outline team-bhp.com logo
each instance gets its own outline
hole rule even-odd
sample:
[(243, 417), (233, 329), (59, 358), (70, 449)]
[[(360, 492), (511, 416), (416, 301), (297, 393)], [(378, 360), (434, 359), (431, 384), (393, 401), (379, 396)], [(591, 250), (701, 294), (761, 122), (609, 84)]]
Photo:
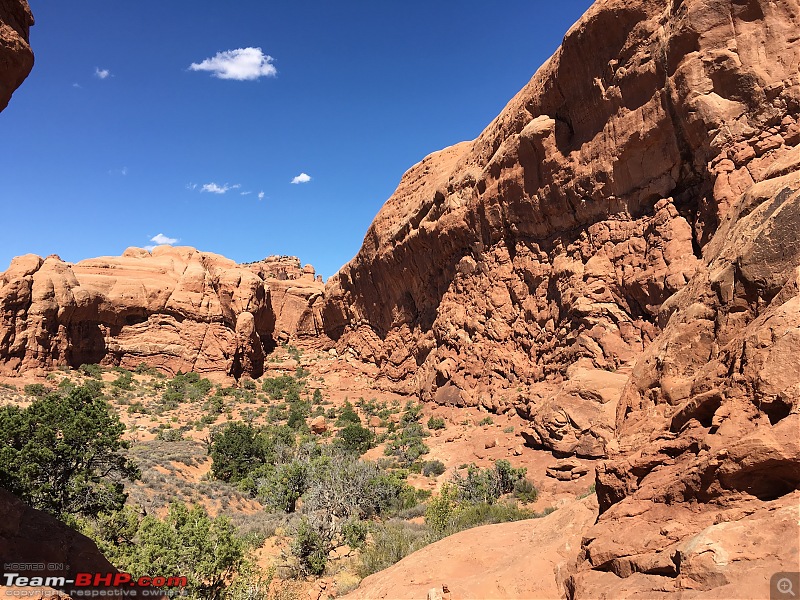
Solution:
[[(139, 588), (144, 596), (149, 589), (154, 593), (163, 594), (164, 588), (186, 588), (188, 578), (176, 576), (166, 577), (161, 576), (133, 578), (130, 574), (122, 572), (118, 573), (99, 573), (79, 572), (72, 578), (67, 579), (63, 576), (29, 576), (18, 573), (4, 573), (2, 577), (4, 586), (20, 588), (45, 587), (58, 589), (67, 587), (74, 588), (87, 588), (86, 592), (90, 590), (99, 592), (98, 588)], [(98, 593), (90, 595), (108, 595)]]

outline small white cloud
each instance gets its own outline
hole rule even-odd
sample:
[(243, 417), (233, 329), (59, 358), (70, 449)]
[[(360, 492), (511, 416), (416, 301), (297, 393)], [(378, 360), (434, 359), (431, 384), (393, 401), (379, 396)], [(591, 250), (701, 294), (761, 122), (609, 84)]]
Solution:
[(253, 192), (249, 191), (243, 191), (239, 193), (241, 194), (239, 195), (245, 196), (249, 195)]
[(291, 182), (293, 184), (298, 184), (310, 182), (312, 178), (307, 174), (303, 172), (301, 172), (298, 176), (294, 177)]
[(270, 56), (264, 54), (260, 48), (247, 47), (217, 53), (214, 57), (206, 59), (199, 63), (192, 63), (188, 69), (195, 71), (206, 71), (211, 72), (213, 77), (235, 80), (256, 80), (262, 77), (276, 76), (277, 70), (272, 63), (274, 59)]
[(198, 186), (198, 184), (194, 183), (189, 183), (186, 185), (186, 189), (191, 190), (196, 190)]
[(263, 200), (264, 199), (265, 193), (262, 191), (260, 191), (257, 196), (259, 200)]
[(72, 84), (73, 89), (74, 88), (82, 88), (82, 86), (78, 83), (76, 82)]
[(96, 77), (102, 80), (108, 78), (111, 74), (110, 70), (106, 69), (101, 69), (96, 67), (95, 74)]
[(159, 233), (151, 238), (150, 241), (154, 242), (157, 245), (163, 245), (165, 244), (170, 245), (174, 244), (179, 240), (176, 238), (171, 238), (167, 236), (166, 237), (163, 233)]
[(121, 167), (123, 168), (109, 170), (109, 174), (112, 175), (119, 175), (126, 176), (128, 173), (128, 168), (126, 167)]
[(204, 184), (201, 189), (201, 192), (206, 192), (218, 194), (224, 194), (229, 191), (233, 189), (237, 189), (241, 187), (240, 184), (230, 185), (227, 184), (219, 185), (213, 182), (212, 183)]

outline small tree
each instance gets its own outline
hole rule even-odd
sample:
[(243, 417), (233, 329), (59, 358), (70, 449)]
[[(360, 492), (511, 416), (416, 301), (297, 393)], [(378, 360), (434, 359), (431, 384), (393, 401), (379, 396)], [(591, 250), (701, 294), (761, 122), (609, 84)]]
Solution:
[(374, 440), (374, 434), (368, 429), (359, 424), (354, 423), (350, 423), (338, 432), (337, 437), (337, 444), (348, 451), (354, 452), (360, 455), (367, 451), (372, 447)]
[(54, 392), (36, 400), (25, 410), (12, 405), (0, 408), (0, 485), (18, 496), (32, 506), (66, 520), (75, 515), (91, 516), (120, 509), (128, 496), (124, 492), (123, 479), (133, 480), (139, 477), (139, 469), (122, 454), (130, 446), (121, 438), (126, 428), (101, 395), (99, 385), (74, 387), (65, 393)]

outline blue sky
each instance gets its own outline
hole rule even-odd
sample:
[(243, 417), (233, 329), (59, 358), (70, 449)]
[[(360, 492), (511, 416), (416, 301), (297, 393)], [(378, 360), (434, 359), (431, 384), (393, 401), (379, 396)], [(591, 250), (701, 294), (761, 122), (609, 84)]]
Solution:
[(0, 116), (0, 200), (4, 223), (0, 244), (0, 271), (19, 253), (57, 254), (67, 261), (122, 253), (127, 246), (148, 246), (157, 235), (244, 262), (275, 254), (297, 255), (327, 278), (357, 253), (370, 222), (409, 167), (437, 149), (477, 136), (558, 46), (566, 31), (592, 3), (588, 0), (491, 2), (468, 0), (377, 2), (357, 0), (335, 2), (240, 0), (233, 2), (186, 0), (123, 2), (103, 0), (29, 0), (36, 19), (30, 38), (36, 57), (35, 69)]

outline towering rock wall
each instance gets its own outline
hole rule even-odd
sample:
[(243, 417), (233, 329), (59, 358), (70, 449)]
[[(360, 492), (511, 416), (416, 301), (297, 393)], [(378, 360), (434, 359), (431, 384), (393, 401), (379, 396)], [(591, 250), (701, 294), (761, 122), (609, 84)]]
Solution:
[(796, 0), (599, 0), (567, 34), (560, 48), (478, 139), (435, 153), (411, 169), (374, 221), (357, 256), (328, 284), (323, 312), (325, 329), (339, 346), (380, 365), (389, 385), (443, 404), (481, 404), (493, 410), (515, 409), (532, 421), (525, 439), (557, 453), (599, 458), (596, 481), (601, 516), (586, 532), (572, 574), (560, 573), (567, 598), (768, 597), (773, 572), (797, 570), (800, 493), (800, 245), (800, 2)]
[(22, 83), (30, 72), (33, 66), (34, 58), (33, 53), (29, 45), (29, 29), (35, 23), (32, 14), (26, 0), (0, 0), (0, 111), (6, 108), (13, 93)]
[(228, 258), (187, 247), (158, 246), (152, 252), (132, 247), (120, 257), (104, 257), (68, 264), (53, 255), (45, 259), (32, 255), (15, 258), (7, 272), (0, 274), (0, 372), (13, 373), (36, 368), (87, 363), (117, 364), (131, 369), (142, 363), (173, 373), (178, 371), (223, 372), (238, 377), (244, 373), (257, 377), (263, 372), (265, 354), (277, 343), (317, 333), (312, 306), (324, 286), (309, 265), (301, 270), (299, 261), (290, 257), (273, 257), (247, 265), (238, 265)]
[(441, 402), (496, 405), (504, 402), (525, 409), (531, 383), (560, 381), (574, 363), (611, 371), (632, 362), (659, 333), (662, 303), (684, 287), (703, 265), (702, 253), (737, 200), (800, 140), (800, 90), (797, 0), (632, 1), (599, 0), (565, 36), (562, 46), (475, 141), (462, 143), (432, 155), (410, 169), (374, 221), (357, 256), (328, 283), (323, 313), (325, 329), (338, 345), (380, 365), (390, 386)]

